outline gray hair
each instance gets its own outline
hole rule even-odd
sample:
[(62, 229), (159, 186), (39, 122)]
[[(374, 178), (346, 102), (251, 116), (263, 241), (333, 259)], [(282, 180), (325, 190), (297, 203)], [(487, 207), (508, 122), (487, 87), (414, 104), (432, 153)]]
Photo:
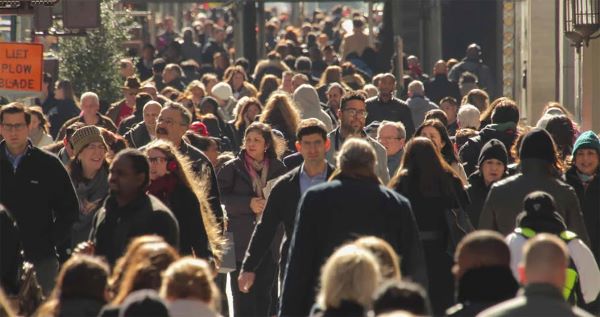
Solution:
[(94, 100), (97, 105), (99, 105), (99, 98), (97, 94), (93, 92), (89, 92), (89, 91), (83, 93), (80, 98), (80, 100), (82, 103), (84, 99), (90, 98)]
[(351, 172), (356, 169), (366, 167), (375, 172), (376, 156), (375, 150), (369, 142), (358, 138), (351, 138), (344, 143), (337, 157), (338, 168), (343, 172)]
[(161, 111), (163, 111), (166, 109), (174, 110), (179, 111), (182, 119), (182, 125), (190, 125), (192, 120), (192, 116), (189, 110), (182, 105), (181, 103), (169, 101), (163, 107)]
[(380, 124), (377, 130), (377, 135), (379, 135), (381, 130), (386, 126), (390, 126), (394, 127), (397, 131), (398, 138), (403, 139), (407, 138), (406, 137), (406, 130), (404, 125), (401, 121), (396, 122), (384, 120)]
[(418, 80), (413, 80), (415, 81), (410, 82), (408, 86), (408, 91), (414, 93), (412, 94), (417, 94), (421, 96), (423, 96), (425, 92), (424, 86), (422, 82)]
[(457, 116), (457, 122), (460, 128), (470, 128), (478, 130), (480, 125), (480, 112), (478, 108), (473, 105), (469, 104), (464, 105), (460, 106)]

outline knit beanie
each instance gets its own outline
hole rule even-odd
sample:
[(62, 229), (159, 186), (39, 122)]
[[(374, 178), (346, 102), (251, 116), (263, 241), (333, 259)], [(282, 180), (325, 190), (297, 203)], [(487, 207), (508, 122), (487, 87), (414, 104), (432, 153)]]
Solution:
[(504, 144), (500, 141), (496, 139), (492, 139), (486, 143), (483, 147), (480, 153), (478, 161), (478, 165), (481, 169), (481, 167), (486, 160), (492, 159), (496, 159), (502, 162), (505, 167), (508, 165), (508, 156), (506, 148)]
[(220, 83), (215, 84), (212, 89), (211, 91), (212, 95), (223, 101), (227, 100), (234, 95), (231, 87), (228, 83), (222, 82), (218, 82)]
[(573, 149), (572, 155), (575, 156), (577, 151), (584, 148), (591, 149), (595, 149), (600, 156), (600, 138), (592, 131), (586, 131), (579, 136), (575, 142)]
[(554, 163), (556, 158), (555, 147), (551, 136), (545, 129), (535, 128), (526, 134), (522, 141), (520, 149), (520, 160), (531, 159), (539, 159), (550, 163)]
[(91, 126), (86, 126), (79, 129), (74, 132), (70, 140), (72, 146), (74, 151), (74, 155), (77, 156), (85, 147), (91, 143), (96, 142), (101, 142), (108, 150), (108, 148), (99, 128), (93, 125)]
[(523, 202), (524, 210), (517, 217), (517, 227), (524, 227), (532, 229), (538, 233), (543, 232), (558, 234), (566, 229), (566, 225), (562, 216), (557, 211), (557, 210), (554, 198), (548, 193), (541, 191), (534, 191), (526, 196)]

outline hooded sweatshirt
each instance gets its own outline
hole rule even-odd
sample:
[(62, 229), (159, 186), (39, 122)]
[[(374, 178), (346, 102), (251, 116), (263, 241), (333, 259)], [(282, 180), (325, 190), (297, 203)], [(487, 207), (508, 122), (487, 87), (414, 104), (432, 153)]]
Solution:
[(301, 119), (315, 118), (321, 120), (325, 125), (328, 131), (333, 131), (333, 125), (331, 119), (327, 113), (321, 109), (319, 98), (316, 89), (311, 86), (307, 84), (303, 84), (296, 89), (293, 95), (293, 98), (301, 114)]

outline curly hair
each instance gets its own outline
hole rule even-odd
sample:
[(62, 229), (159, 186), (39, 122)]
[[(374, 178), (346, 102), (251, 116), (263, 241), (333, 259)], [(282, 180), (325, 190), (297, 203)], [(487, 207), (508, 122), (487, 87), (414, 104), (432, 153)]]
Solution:
[(272, 94), (267, 101), (259, 120), (259, 122), (270, 124), (270, 125), (280, 127), (284, 130), (282, 133), (289, 137), (295, 135), (300, 120), (300, 116), (296, 106), (288, 94), (276, 92)]

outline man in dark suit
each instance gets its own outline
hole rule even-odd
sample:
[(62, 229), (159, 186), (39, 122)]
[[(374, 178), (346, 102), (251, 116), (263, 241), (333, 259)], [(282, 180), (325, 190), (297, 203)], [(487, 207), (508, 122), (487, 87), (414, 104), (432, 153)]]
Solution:
[(375, 172), (376, 153), (369, 142), (363, 139), (351, 138), (345, 142), (338, 156), (338, 169), (333, 173), (330, 181), (314, 186), (303, 195), (299, 204), (292, 239), (290, 245), (280, 302), (279, 316), (307, 316), (315, 300), (315, 293), (322, 265), (335, 249), (358, 236), (373, 235), (387, 241), (402, 258), (402, 273), (423, 285), (427, 285), (424, 254), (415, 219), (408, 200), (381, 184)]
[(280, 272), (283, 272), (283, 266), (287, 257), (287, 252), (293, 229), (298, 203), (302, 194), (312, 186), (326, 181), (333, 171), (333, 167), (326, 162), (325, 155), (330, 145), (327, 136), (327, 129), (322, 121), (312, 118), (300, 121), (297, 133), (296, 147), (304, 160), (302, 164), (281, 177), (274, 186), (268, 198), (261, 220), (257, 225), (250, 241), (238, 280), (240, 291), (245, 292), (249, 291), (255, 279), (255, 272), (262, 259), (270, 248), (280, 223), (284, 224), (286, 238), (281, 250)]

